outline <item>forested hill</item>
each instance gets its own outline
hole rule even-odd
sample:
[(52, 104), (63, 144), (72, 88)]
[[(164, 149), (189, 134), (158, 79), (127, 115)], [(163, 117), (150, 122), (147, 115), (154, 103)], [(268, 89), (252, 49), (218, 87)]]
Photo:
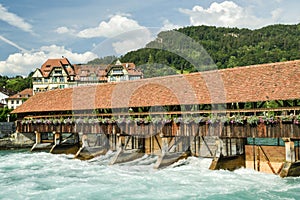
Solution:
[[(206, 54), (192, 45), (186, 43), (187, 38), (181, 41), (176, 33), (174, 36), (174, 31), (167, 31), (159, 33), (157, 39), (147, 44), (145, 48), (130, 52), (121, 57), (121, 62), (133, 62), (142, 68), (146, 77), (158, 76), (184, 72), (188, 72), (211, 69), (212, 64), (215, 63), (219, 69), (233, 67), (290, 60), (300, 59), (300, 24), (296, 25), (272, 25), (255, 30), (232, 28), (220, 28), (209, 26), (195, 26), (182, 28), (175, 30), (175, 32), (186, 35), (189, 38), (199, 44), (201, 44), (208, 54)], [(191, 64), (191, 60), (201, 64), (201, 68), (196, 68)], [(170, 47), (166, 47), (165, 43), (172, 44), (173, 53), (169, 51)]]

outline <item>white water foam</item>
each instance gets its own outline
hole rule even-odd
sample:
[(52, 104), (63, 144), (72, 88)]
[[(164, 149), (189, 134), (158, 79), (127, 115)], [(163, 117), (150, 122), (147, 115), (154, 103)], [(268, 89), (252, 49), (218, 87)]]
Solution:
[(146, 155), (139, 159), (131, 162), (121, 164), (113, 165), (108, 164), (110, 160), (115, 154), (115, 152), (108, 152), (108, 154), (93, 159), (89, 161), (81, 161), (73, 158), (73, 156), (61, 155), (55, 155), (47, 153), (11, 152), (0, 152), (0, 174), (1, 178), (0, 187), (0, 199), (299, 199), (300, 195), (300, 178), (287, 178), (283, 179), (274, 175), (256, 172), (250, 169), (240, 169), (233, 172), (224, 170), (212, 171), (208, 169), (212, 159), (197, 158), (193, 157), (178, 162), (166, 168), (157, 170), (153, 169), (153, 165), (158, 157)]

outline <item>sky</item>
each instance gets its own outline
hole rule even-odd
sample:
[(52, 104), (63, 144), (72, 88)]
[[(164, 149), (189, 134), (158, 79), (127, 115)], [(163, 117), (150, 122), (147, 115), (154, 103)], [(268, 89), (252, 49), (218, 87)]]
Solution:
[(164, 30), (169, 30), (187, 26), (210, 25), (220, 27), (232, 27), (256, 29), (273, 24), (300, 24), (300, 17), (299, 12), (300, 0), (234, 0), (230, 1), (218, 0), (151, 0), (147, 1), (135, 0), (55, 0), (48, 1), (34, 0), (0, 0), (0, 75), (12, 77), (18, 75), (26, 76), (44, 63), (48, 58), (59, 58), (63, 56), (69, 59), (72, 64), (85, 63), (96, 58), (111, 55), (119, 56), (131, 51), (144, 47), (147, 43), (156, 38), (157, 33)]

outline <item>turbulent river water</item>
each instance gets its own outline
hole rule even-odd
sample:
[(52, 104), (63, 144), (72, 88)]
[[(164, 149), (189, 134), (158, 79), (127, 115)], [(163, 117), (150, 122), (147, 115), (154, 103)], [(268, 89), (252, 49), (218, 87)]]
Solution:
[(108, 152), (108, 154), (88, 161), (73, 160), (73, 156), (65, 155), (55, 155), (48, 153), (31, 153), (27, 151), (0, 151), (0, 199), (94, 199), (223, 199), (300, 199), (300, 178), (285, 178), (283, 179), (278, 176), (256, 172), (250, 169), (240, 169), (233, 172), (223, 170), (215, 171), (208, 170), (211, 161), (210, 159), (198, 158), (192, 157), (174, 164), (166, 168), (157, 170), (152, 168), (157, 158), (154, 156), (145, 156), (138, 160), (122, 164), (112, 165), (107, 164), (115, 152)]

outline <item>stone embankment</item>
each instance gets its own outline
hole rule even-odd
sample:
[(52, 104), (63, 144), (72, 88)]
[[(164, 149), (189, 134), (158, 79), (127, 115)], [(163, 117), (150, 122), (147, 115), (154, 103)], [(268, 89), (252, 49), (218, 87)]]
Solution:
[(10, 135), (12, 136), (1, 139), (0, 140), (0, 149), (14, 149), (27, 148), (31, 148), (34, 143), (35, 143), (34, 139), (34, 135), (32, 134), (25, 134), (19, 133), (16, 133), (12, 134)]

